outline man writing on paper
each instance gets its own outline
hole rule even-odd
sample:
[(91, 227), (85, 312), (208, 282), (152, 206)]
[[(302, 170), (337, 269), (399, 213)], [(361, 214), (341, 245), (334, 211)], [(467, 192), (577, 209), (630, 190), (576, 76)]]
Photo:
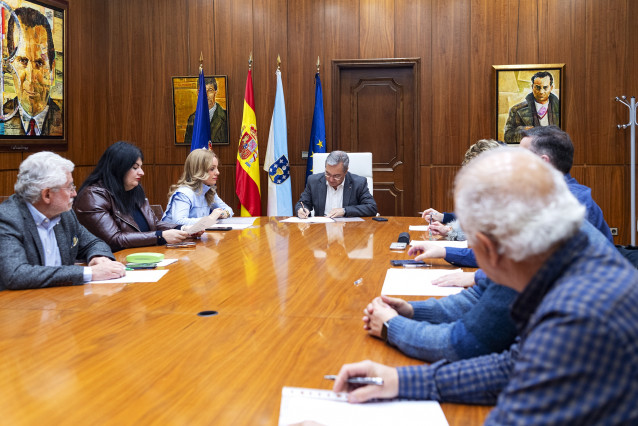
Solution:
[(360, 402), (375, 398), (405, 397), (452, 402), (496, 405), (485, 424), (635, 424), (638, 420), (638, 329), (638, 272), (609, 244), (593, 244), (581, 230), (585, 209), (569, 191), (562, 175), (539, 157), (523, 149), (502, 148), (484, 154), (460, 171), (456, 179), (455, 198), (456, 214), (474, 250), (479, 264), (489, 278), (520, 292), (510, 311), (519, 331), (519, 339), (506, 351), (451, 363), (445, 359), (430, 365), (393, 368), (367, 361), (343, 366), (334, 385), (336, 392), (348, 389), (347, 378), (355, 376), (380, 376), (385, 380), (383, 386), (366, 386), (351, 390), (350, 402)]
[(307, 218), (311, 210), (315, 210), (315, 216), (342, 217), (353, 217), (374, 216), (377, 212), (377, 205), (369, 190), (366, 178), (348, 172), (349, 160), (347, 153), (343, 151), (332, 151), (326, 159), (324, 174), (309, 175), (305, 189), (295, 207), (299, 218)]
[[(3, 254), (0, 258), (0, 290), (40, 288), (64, 285), (78, 285), (93, 280), (102, 280), (122, 277), (125, 273), (124, 265), (115, 261), (111, 251), (106, 243), (94, 236), (79, 223), (74, 213), (70, 211), (73, 199), (76, 193), (71, 174), (74, 167), (72, 162), (50, 152), (41, 152), (30, 156), (20, 164), (14, 195), (0, 205), (0, 245), (3, 249)], [(88, 267), (76, 266), (74, 262), (88, 260)]]

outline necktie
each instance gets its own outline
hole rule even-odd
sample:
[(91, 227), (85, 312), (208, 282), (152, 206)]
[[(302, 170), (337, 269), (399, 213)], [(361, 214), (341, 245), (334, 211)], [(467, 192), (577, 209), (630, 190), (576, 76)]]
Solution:
[(29, 123), (29, 127), (28, 130), (27, 135), (35, 135), (35, 120), (32, 118)]
[(540, 119), (544, 118), (547, 112), (547, 108), (546, 106), (542, 106), (537, 112)]

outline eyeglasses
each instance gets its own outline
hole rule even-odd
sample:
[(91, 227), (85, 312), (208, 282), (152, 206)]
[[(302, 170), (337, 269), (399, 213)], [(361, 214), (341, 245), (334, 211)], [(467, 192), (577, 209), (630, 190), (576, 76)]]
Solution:
[(74, 184), (71, 184), (71, 185), (63, 187), (55, 187), (51, 189), (63, 189), (67, 191), (69, 191), (69, 193), (75, 192), (77, 188), (76, 187)]
[(331, 175), (330, 173), (326, 172), (325, 171), (325, 175), (326, 179), (335, 180), (339, 180), (343, 178), (343, 175), (341, 174)]

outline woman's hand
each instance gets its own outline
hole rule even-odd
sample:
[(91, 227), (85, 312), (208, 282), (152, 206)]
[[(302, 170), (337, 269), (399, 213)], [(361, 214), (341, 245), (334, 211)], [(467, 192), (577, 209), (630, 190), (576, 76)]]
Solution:
[(169, 229), (171, 230), (166, 230), (162, 232), (162, 236), (166, 241), (167, 243), (171, 244), (180, 243), (190, 236), (189, 235), (188, 232), (180, 230), (174, 229)]

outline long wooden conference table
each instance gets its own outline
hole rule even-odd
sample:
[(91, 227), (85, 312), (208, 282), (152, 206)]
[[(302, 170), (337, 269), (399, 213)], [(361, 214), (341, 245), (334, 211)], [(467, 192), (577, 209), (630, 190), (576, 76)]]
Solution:
[[(389, 218), (388, 222), (371, 221), (322, 224), (285, 224), (273, 217), (260, 217), (250, 229), (205, 233), (194, 248), (148, 247), (117, 252), (116, 257), (122, 262), (129, 253), (148, 251), (160, 252), (179, 261), (167, 267), (170, 271), (156, 283), (104, 284), (0, 292), (0, 376), (1, 424), (58, 424), (275, 425), (278, 420), (282, 386), (331, 389), (333, 383), (323, 379), (324, 374), (336, 374), (342, 364), (368, 359), (395, 366), (420, 364), (367, 334), (362, 327), (362, 310), (381, 290), (390, 259), (408, 259), (407, 252), (390, 252), (389, 245), (412, 224), (424, 224), (420, 218)], [(482, 424), (491, 407), (451, 404), (441, 404), (450, 425)], [(426, 239), (422, 232), (411, 232), (412, 239)], [(197, 316), (203, 311), (217, 311), (217, 316)], [(452, 267), (441, 261), (438, 267)]]

